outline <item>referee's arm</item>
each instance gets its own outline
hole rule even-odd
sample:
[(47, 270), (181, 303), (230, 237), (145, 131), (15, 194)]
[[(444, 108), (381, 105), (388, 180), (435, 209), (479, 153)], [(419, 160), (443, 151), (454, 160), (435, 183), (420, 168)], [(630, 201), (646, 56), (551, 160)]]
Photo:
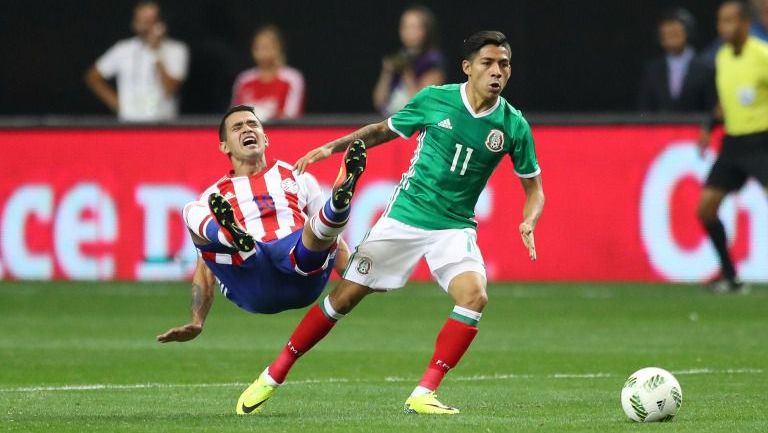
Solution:
[(715, 127), (723, 122), (722, 110), (720, 104), (716, 103), (714, 107), (702, 125), (698, 145), (700, 155), (703, 157), (711, 142), (711, 132)]

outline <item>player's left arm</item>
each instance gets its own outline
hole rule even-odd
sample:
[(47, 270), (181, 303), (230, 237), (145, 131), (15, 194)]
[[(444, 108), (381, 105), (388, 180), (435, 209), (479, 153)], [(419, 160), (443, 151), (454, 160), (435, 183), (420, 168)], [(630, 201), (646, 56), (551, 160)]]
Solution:
[(165, 343), (175, 341), (182, 342), (191, 340), (198, 336), (202, 331), (205, 320), (213, 302), (214, 296), (215, 277), (203, 259), (200, 256), (197, 261), (196, 268), (193, 275), (192, 288), (191, 317), (190, 323), (177, 327), (172, 328), (157, 337), (158, 342)]
[(523, 186), (525, 193), (525, 204), (523, 207), (523, 221), (520, 225), (520, 235), (526, 248), (528, 248), (528, 257), (535, 261), (536, 259), (536, 244), (533, 237), (533, 232), (541, 214), (544, 210), (544, 188), (541, 183), (541, 174), (530, 178), (520, 178), (520, 182)]
[(339, 276), (343, 276), (344, 270), (346, 269), (349, 259), (350, 255), (350, 251), (347, 243), (339, 236), (339, 241), (337, 249), (337, 253), (334, 268)]
[(510, 128), (512, 137), (514, 137), (514, 144), (510, 150), (510, 155), (512, 159), (515, 171), (520, 178), (526, 197), (523, 212), (523, 220), (518, 227), (523, 242), (529, 253), (529, 258), (534, 262), (537, 258), (534, 237), (534, 231), (539, 218), (542, 213), (545, 200), (541, 177), (541, 170), (537, 161), (533, 136), (530, 125), (521, 115), (516, 123)]
[(534, 238), (534, 230), (543, 210), (545, 199), (541, 177), (540, 174), (530, 178), (520, 178), (526, 197), (523, 212), (523, 221), (519, 226), (520, 235), (524, 244), (528, 250), (530, 259), (535, 262), (537, 256)]

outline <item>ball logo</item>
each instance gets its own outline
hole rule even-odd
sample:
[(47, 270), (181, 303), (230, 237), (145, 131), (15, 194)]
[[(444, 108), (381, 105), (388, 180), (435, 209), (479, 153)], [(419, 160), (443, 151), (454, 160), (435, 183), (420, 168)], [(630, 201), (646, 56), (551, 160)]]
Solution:
[(496, 129), (492, 129), (489, 133), (486, 139), (485, 144), (488, 149), (493, 152), (499, 152), (503, 150), (504, 142), (504, 135), (501, 131)]
[(372, 262), (369, 258), (365, 257), (361, 257), (356, 268), (359, 274), (366, 275), (368, 274), (370, 270), (372, 265)]
[(286, 179), (282, 180), (281, 184), (281, 188), (286, 192), (294, 194), (297, 194), (299, 190), (298, 184), (292, 179), (288, 178), (290, 179)]

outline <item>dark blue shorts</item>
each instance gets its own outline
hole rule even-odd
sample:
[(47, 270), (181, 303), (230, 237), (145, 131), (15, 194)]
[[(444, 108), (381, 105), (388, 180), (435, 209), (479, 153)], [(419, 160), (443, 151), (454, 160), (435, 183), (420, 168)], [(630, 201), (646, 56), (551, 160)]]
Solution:
[[(291, 309), (303, 308), (314, 302), (324, 290), (333, 269), (336, 253), (335, 248), (330, 251), (325, 267), (307, 275), (298, 272), (291, 254), (294, 248), (301, 238), (302, 230), (300, 229), (283, 238), (266, 243), (256, 242), (256, 253), (249, 257), (239, 265), (221, 264), (211, 260), (205, 260), (208, 266), (221, 283), (221, 291), (230, 300), (244, 310), (254, 313), (272, 314)], [(233, 250), (217, 244), (197, 246), (202, 252), (233, 253)]]

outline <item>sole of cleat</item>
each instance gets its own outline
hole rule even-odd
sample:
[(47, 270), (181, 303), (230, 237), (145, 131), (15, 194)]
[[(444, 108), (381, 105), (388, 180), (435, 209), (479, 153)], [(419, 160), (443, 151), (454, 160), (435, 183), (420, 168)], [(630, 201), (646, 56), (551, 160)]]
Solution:
[(367, 160), (367, 156), (365, 144), (362, 140), (355, 140), (349, 146), (344, 155), (344, 164), (341, 168), (338, 176), (334, 185), (332, 200), (335, 207), (340, 208), (344, 208), (350, 204), (357, 182), (365, 170)]
[(228, 233), (232, 239), (235, 248), (240, 251), (249, 252), (255, 248), (255, 241), (253, 237), (242, 229), (237, 222), (231, 204), (220, 194), (216, 193), (212, 193), (208, 199), (209, 210), (220, 227)]

